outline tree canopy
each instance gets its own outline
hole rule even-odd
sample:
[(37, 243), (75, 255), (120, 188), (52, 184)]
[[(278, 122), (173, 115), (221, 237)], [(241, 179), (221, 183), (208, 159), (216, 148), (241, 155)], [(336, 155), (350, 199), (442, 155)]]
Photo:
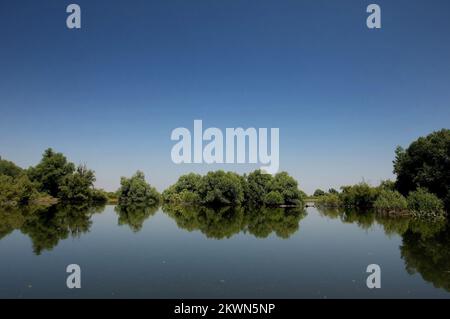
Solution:
[(425, 137), (421, 137), (405, 149), (398, 147), (396, 151), (396, 157), (394, 161), (394, 172), (397, 176), (396, 187), (405, 197), (410, 192), (420, 188), (425, 188), (432, 193), (436, 195), (445, 202), (447, 210), (450, 208), (450, 129), (443, 129)]

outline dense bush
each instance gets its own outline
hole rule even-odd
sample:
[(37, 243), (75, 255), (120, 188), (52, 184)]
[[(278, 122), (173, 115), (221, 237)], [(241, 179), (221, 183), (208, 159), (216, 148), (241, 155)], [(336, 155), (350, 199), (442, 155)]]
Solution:
[(418, 190), (410, 193), (407, 198), (408, 205), (408, 209), (416, 215), (423, 217), (440, 217), (445, 216), (444, 205), (442, 201), (435, 195), (420, 187)]
[(144, 172), (138, 171), (130, 178), (121, 177), (121, 186), (119, 190), (119, 205), (123, 206), (132, 205), (154, 205), (160, 201), (160, 196), (156, 189), (148, 184), (145, 179)]
[(379, 211), (388, 212), (404, 212), (408, 209), (408, 204), (406, 198), (398, 192), (396, 191), (386, 189), (382, 189), (379, 194), (379, 195), (374, 203), (374, 208)]

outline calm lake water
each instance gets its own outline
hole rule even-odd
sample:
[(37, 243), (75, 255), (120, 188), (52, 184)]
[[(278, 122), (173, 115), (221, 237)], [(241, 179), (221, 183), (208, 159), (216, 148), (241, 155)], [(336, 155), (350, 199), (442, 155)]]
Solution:
[[(77, 298), (81, 297), (124, 298), (345, 298), (417, 297), (450, 298), (450, 233), (446, 224), (405, 219), (380, 218), (370, 213), (357, 213), (309, 208), (305, 210), (268, 209), (261, 211), (223, 209), (219, 211), (204, 209), (161, 208), (120, 210), (111, 205), (101, 208), (60, 207), (34, 212), (20, 211), (0, 212), (0, 298)], [(82, 270), (82, 288), (70, 290), (66, 287), (66, 267), (70, 264), (79, 264)], [(370, 264), (381, 265), (381, 289), (369, 290), (366, 285), (366, 267)]]

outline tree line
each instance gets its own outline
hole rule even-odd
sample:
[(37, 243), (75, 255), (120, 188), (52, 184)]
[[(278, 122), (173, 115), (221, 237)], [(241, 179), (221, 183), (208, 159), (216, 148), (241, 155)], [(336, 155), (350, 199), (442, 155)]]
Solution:
[[(240, 175), (232, 172), (216, 171), (201, 175), (193, 173), (181, 176), (176, 183), (169, 187), (161, 194), (145, 180), (144, 174), (139, 171), (130, 178), (122, 177), (119, 191), (109, 193), (94, 187), (95, 173), (84, 165), (75, 166), (62, 154), (47, 148), (41, 160), (36, 166), (24, 170), (8, 160), (0, 159), (0, 206), (8, 206), (58, 202), (71, 203), (101, 203), (113, 201), (123, 208), (131, 206), (142, 207), (157, 205), (161, 202), (188, 205), (225, 206), (303, 206), (307, 195), (299, 189), (297, 181), (286, 172), (279, 173), (273, 176), (258, 170), (248, 174)], [(413, 142), (407, 149), (397, 148), (394, 163), (394, 172), (397, 177), (396, 181), (385, 181), (375, 187), (363, 182), (356, 185), (344, 186), (338, 191), (332, 188), (327, 192), (317, 189), (314, 195), (318, 205), (334, 207), (374, 208), (380, 212), (413, 214), (423, 216), (444, 216), (450, 207), (450, 130), (444, 129)]]
[(443, 217), (450, 208), (450, 130), (442, 129), (425, 137), (421, 137), (405, 149), (398, 147), (396, 151), (396, 156), (394, 162), (394, 173), (397, 177), (396, 181), (383, 181), (379, 186), (373, 187), (364, 182), (354, 185), (341, 187), (341, 192), (331, 188), (328, 192), (318, 189), (313, 193), (318, 206), (342, 207), (373, 208), (381, 212), (399, 214), (409, 214), (420, 216)]

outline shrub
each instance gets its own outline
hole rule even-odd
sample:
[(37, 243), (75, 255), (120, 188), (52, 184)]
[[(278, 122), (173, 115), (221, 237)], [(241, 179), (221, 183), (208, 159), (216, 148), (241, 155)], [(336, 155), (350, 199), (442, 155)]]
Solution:
[(416, 215), (420, 217), (440, 217), (445, 216), (444, 205), (442, 201), (435, 195), (420, 187), (418, 190), (410, 193), (407, 199), (408, 204), (408, 208)]
[(145, 180), (145, 176), (143, 172), (137, 170), (136, 174), (129, 178), (121, 177), (121, 187), (119, 190), (119, 205), (125, 206), (133, 204), (144, 205), (153, 205), (159, 202), (160, 196), (156, 189), (148, 184)]
[(374, 203), (374, 208), (380, 211), (387, 211), (402, 212), (407, 210), (408, 204), (406, 198), (402, 195), (399, 192), (385, 189), (383, 189)]

